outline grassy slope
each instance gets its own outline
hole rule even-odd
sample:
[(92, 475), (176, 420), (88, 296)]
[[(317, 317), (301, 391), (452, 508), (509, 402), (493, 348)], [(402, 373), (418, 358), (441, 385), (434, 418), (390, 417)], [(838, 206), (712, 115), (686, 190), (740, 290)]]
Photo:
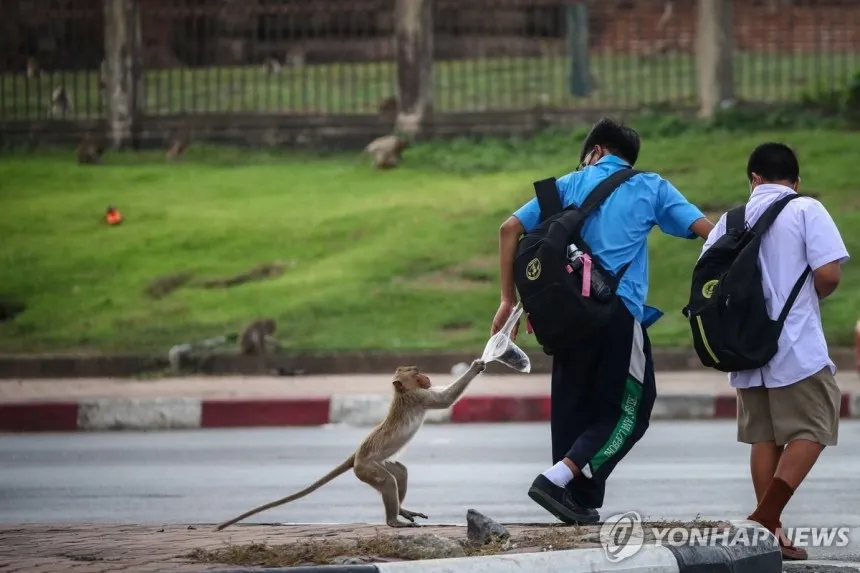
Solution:
[[(268, 315), (278, 318), (281, 337), (296, 348), (478, 348), (483, 345), (498, 301), (496, 255), (498, 225), (510, 212), (532, 196), (531, 181), (547, 175), (561, 175), (573, 165), (580, 134), (568, 134), (512, 146), (502, 142), (427, 144), (409, 151), (402, 169), (377, 173), (358, 157), (318, 158), (194, 148), (184, 164), (164, 165), (157, 154), (108, 154), (105, 167), (83, 168), (73, 163), (68, 152), (0, 156), (0, 295), (25, 301), (29, 309), (13, 321), (0, 324), (0, 351), (59, 349), (165, 350), (174, 343), (233, 331), (253, 316)], [(860, 201), (855, 186), (860, 177), (857, 134), (807, 131), (779, 135), (715, 133), (646, 140), (638, 168), (659, 170), (699, 205), (717, 207), (746, 199), (745, 158), (756, 142), (777, 137), (797, 147), (803, 164), (803, 189), (817, 191), (839, 224), (850, 253), (860, 250)], [(686, 299), (691, 268), (701, 244), (662, 236), (658, 229), (651, 235), (651, 302), (668, 314), (651, 332), (656, 345), (688, 346), (688, 329), (679, 311)], [(262, 262), (293, 261), (296, 265), (280, 278), (224, 290), (183, 288), (160, 300), (149, 300), (142, 292), (154, 277), (187, 270), (202, 278), (231, 275)], [(851, 263), (838, 293), (823, 305), (830, 342), (848, 344), (860, 307), (860, 271)], [(121, 227), (107, 228), (100, 220), (106, 204), (117, 204), (127, 218)]]

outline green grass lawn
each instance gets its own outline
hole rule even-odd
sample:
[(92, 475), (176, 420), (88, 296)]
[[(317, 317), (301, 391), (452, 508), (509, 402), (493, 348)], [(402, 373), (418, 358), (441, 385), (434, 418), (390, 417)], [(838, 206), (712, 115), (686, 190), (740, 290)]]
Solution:
[[(671, 54), (652, 58), (594, 54), (588, 63), (597, 85), (588, 97), (574, 97), (568, 91), (570, 63), (568, 57), (522, 58), (492, 58), (435, 62), (434, 107), (441, 112), (529, 109), (539, 103), (562, 108), (633, 108), (653, 104), (697, 105), (697, 85), (695, 61), (693, 54)], [(311, 65), (298, 68), (284, 68), (279, 75), (266, 75), (261, 67), (181, 68), (145, 71), (143, 79), (143, 110), (150, 115), (191, 112), (214, 112), (375, 113), (380, 100), (396, 93), (396, 65), (392, 62), (373, 63)], [(841, 87), (860, 64), (860, 54), (776, 54), (738, 53), (733, 61), (737, 98), (759, 101), (796, 101), (804, 94)], [(69, 117), (101, 117), (103, 113), (96, 71), (28, 79), (23, 74), (0, 76), (0, 120), (46, 117), (51, 91), (56, 85), (65, 85), (71, 94), (74, 107)]]
[[(531, 181), (573, 169), (582, 133), (538, 137), (531, 142), (432, 142), (408, 150), (401, 169), (377, 172), (356, 155), (313, 157), (293, 154), (193, 147), (183, 163), (165, 164), (160, 154), (107, 153), (105, 166), (78, 167), (70, 150), (0, 155), (0, 298), (23, 302), (28, 308), (13, 320), (0, 323), (0, 351), (89, 350), (118, 351), (165, 351), (173, 344), (234, 331), (257, 315), (277, 318), (280, 337), (296, 349), (481, 349), (498, 302), (497, 235), (498, 225), (533, 194)], [(714, 210), (746, 199), (745, 163), (748, 154), (758, 142), (775, 137), (796, 146), (802, 159), (803, 189), (816, 192), (838, 222), (851, 254), (860, 253), (859, 135), (847, 132), (805, 131), (748, 135), (720, 132), (645, 140), (638, 168), (659, 171), (705, 210)], [(651, 332), (655, 346), (689, 346), (689, 330), (680, 312), (688, 295), (690, 273), (702, 243), (663, 236), (657, 229), (650, 238), (651, 302), (667, 313)], [(158, 300), (144, 294), (154, 278), (187, 271), (198, 280), (229, 276), (259, 264), (279, 261), (290, 265), (283, 276), (226, 289), (203, 289), (191, 283)], [(840, 290), (822, 306), (830, 343), (849, 345), (860, 308), (860, 266), (848, 264)], [(125, 216), (123, 225), (109, 228), (101, 220), (107, 204), (116, 204)], [(535, 348), (533, 337), (523, 337), (523, 347)]]

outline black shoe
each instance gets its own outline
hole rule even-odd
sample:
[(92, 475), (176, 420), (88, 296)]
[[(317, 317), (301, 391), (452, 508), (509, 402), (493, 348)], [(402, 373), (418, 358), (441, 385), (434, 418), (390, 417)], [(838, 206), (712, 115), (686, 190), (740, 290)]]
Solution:
[(571, 525), (585, 525), (597, 523), (600, 519), (597, 511), (593, 509), (584, 507), (573, 500), (568, 490), (556, 485), (540, 473), (535, 479), (528, 492), (529, 497), (546, 510), (564, 523)]

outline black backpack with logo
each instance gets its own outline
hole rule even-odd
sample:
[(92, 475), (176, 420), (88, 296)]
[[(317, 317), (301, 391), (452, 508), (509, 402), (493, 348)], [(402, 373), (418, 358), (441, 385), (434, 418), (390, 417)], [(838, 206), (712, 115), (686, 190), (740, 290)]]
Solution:
[(696, 353), (704, 366), (724, 372), (734, 372), (757, 369), (767, 365), (778, 350), (778, 341), (785, 321), (811, 270), (807, 268), (794, 286), (778, 318), (773, 321), (768, 314), (758, 257), (762, 239), (784, 207), (791, 201), (801, 196), (792, 194), (776, 201), (768, 207), (751, 228), (745, 224), (745, 205), (730, 210), (726, 216), (726, 232), (700, 258), (694, 268), (689, 303), (682, 311), (689, 321)]
[[(553, 355), (592, 335), (608, 323), (618, 303), (616, 289), (630, 263), (622, 267), (616, 277), (604, 269), (580, 235), (581, 227), (588, 216), (598, 208), (615, 189), (640, 172), (631, 168), (622, 168), (599, 183), (580, 206), (572, 205), (564, 210), (558, 194), (555, 177), (534, 182), (534, 186), (541, 213), (541, 223), (520, 239), (514, 263), (514, 280), (527, 321), (546, 354)], [(566, 251), (570, 244), (574, 244), (591, 258), (592, 264), (591, 274), (609, 283), (601, 292), (609, 291), (609, 296), (597, 296), (594, 287), (588, 297), (583, 294), (583, 269), (573, 270)]]

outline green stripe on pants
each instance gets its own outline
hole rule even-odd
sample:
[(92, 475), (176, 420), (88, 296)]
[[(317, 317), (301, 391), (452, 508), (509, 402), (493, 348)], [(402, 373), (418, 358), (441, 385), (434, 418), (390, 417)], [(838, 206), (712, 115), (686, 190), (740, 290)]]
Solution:
[(604, 463), (621, 450), (632, 433), (637, 420), (637, 415), (643, 392), (642, 385), (631, 376), (627, 375), (624, 392), (621, 403), (622, 414), (606, 443), (601, 447), (589, 464), (593, 472), (597, 471)]

